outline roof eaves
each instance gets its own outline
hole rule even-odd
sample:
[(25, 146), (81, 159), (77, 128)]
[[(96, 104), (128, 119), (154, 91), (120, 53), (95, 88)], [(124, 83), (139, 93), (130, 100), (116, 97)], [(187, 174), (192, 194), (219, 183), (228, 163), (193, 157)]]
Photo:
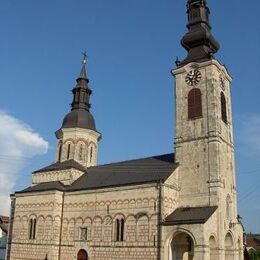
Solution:
[(139, 182), (127, 183), (122, 184), (118, 184), (112, 185), (114, 184), (101, 186), (96, 187), (92, 187), (72, 188), (70, 189), (69, 187), (66, 191), (66, 192), (70, 192), (86, 190), (93, 190), (102, 189), (111, 188), (127, 186), (132, 186), (139, 185), (156, 183), (156, 184), (165, 182), (165, 180), (161, 180), (163, 179), (159, 180), (152, 180)]

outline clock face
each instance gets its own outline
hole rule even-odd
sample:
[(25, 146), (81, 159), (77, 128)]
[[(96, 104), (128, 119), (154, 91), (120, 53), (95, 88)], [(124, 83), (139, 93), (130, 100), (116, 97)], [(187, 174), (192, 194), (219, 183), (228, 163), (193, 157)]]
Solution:
[(185, 80), (187, 84), (187, 85), (192, 86), (196, 86), (194, 85), (198, 84), (201, 79), (202, 76), (199, 70), (192, 70), (186, 75)]
[(224, 77), (220, 75), (219, 79), (220, 85), (223, 90), (225, 90), (225, 81)]

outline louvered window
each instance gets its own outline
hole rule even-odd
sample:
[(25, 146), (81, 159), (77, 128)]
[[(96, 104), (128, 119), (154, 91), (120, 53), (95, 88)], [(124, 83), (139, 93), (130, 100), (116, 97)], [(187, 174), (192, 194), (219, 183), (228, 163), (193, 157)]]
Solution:
[(199, 89), (195, 88), (190, 91), (188, 95), (188, 119), (195, 119), (201, 117), (202, 117), (202, 103), (201, 92)]

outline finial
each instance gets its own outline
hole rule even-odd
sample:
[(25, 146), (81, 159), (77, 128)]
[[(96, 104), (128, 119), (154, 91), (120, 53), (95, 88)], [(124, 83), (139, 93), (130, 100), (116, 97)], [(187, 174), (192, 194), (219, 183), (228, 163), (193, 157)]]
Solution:
[(87, 62), (87, 55), (86, 50), (83, 52), (81, 52), (83, 56), (82, 64), (86, 64)]

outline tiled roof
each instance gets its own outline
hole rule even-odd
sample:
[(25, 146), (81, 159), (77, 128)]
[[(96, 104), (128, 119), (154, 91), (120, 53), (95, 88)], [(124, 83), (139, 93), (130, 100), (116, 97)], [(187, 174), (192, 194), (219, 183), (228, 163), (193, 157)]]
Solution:
[[(92, 167), (85, 169), (85, 173), (70, 186), (65, 186), (58, 181), (54, 182), (48, 182), (39, 184), (28, 188), (17, 193), (51, 190), (55, 190), (71, 191), (93, 189), (128, 185), (149, 183), (158, 182), (164, 182), (174, 171), (178, 166), (178, 164), (174, 163), (174, 153), (162, 155), (127, 161)], [(56, 163), (50, 166), (44, 168), (36, 172), (64, 169), (65, 162), (61, 163)], [(72, 161), (69, 165), (75, 164)]]
[(163, 224), (165, 225), (169, 225), (190, 224), (196, 224), (205, 223), (217, 209), (217, 206), (208, 206), (204, 207), (186, 207), (178, 208), (172, 212), (169, 216), (167, 216)]
[(71, 160), (67, 160), (62, 162), (57, 162), (50, 165), (41, 169), (35, 171), (32, 173), (44, 172), (48, 171), (52, 171), (68, 169), (74, 168), (84, 172), (86, 171), (86, 168), (74, 160), (72, 158)]
[(163, 155), (139, 159), (104, 165), (93, 167), (87, 168), (87, 173), (83, 175), (70, 186), (67, 190), (71, 191), (76, 190), (92, 189), (105, 187), (118, 186), (128, 185), (135, 184), (148, 183), (161, 181), (165, 181), (173, 172), (179, 165), (174, 163), (174, 154), (166, 154)]
[(42, 183), (32, 186), (29, 187), (21, 191), (15, 192), (18, 193), (34, 192), (41, 191), (55, 190), (64, 191), (65, 189), (65, 185), (58, 181), (54, 181), (52, 182), (46, 182)]

